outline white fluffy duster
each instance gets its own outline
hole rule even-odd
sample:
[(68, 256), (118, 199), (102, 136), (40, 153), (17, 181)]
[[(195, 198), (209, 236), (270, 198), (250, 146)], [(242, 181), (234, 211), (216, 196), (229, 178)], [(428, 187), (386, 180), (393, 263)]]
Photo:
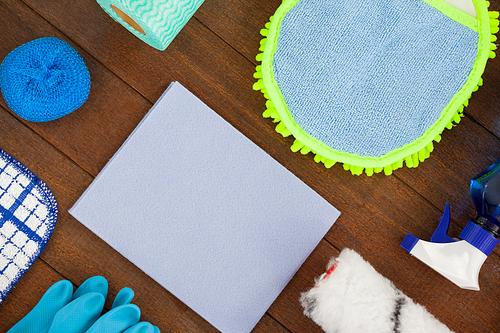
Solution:
[(445, 333), (452, 333), (449, 329), (418, 304), (398, 290), (390, 281), (382, 276), (357, 253), (349, 249), (344, 249), (337, 259), (333, 259), (328, 265), (329, 269), (326, 275), (320, 279), (312, 289), (302, 295), (301, 301), (305, 314), (312, 319), (328, 333)]

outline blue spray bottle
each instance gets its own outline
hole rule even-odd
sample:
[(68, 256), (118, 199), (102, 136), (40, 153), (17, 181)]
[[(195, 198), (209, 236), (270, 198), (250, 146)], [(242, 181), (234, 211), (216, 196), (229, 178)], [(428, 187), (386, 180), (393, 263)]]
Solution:
[(460, 287), (466, 289), (479, 290), (478, 276), (481, 267), (487, 257), (499, 242), (500, 232), (500, 159), (494, 164), (471, 180), (470, 191), (478, 216), (473, 222), (469, 221), (467, 225), (460, 235), (461, 240), (456, 240), (447, 236), (450, 220), (450, 211), (448, 202), (440, 223), (429, 242), (419, 239), (409, 233), (401, 244), (404, 249)]

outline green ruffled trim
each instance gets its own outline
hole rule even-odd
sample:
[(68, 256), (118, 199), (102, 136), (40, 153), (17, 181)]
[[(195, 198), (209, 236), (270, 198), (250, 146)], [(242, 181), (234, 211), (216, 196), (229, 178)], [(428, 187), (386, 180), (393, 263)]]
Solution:
[(474, 31), (478, 32), (478, 22), (476, 18), (470, 15), (459, 10), (447, 3), (442, 0), (423, 0), (423, 1), (450, 18), (455, 21), (469, 28)]
[[(448, 105), (438, 121), (421, 137), (409, 144), (385, 155), (380, 158), (363, 158), (353, 154), (334, 152), (340, 158), (334, 159), (325, 157), (332, 149), (304, 133), (297, 132), (293, 133), (290, 129), (294, 130), (293, 126), (298, 127), (287, 110), (286, 114), (289, 118), (285, 120), (292, 126), (288, 128), (273, 103), (264, 83), (264, 75), (262, 65), (257, 66), (254, 76), (258, 81), (252, 86), (255, 91), (261, 91), (266, 99), (266, 109), (262, 115), (266, 118), (272, 118), (276, 126), (276, 131), (286, 138), (293, 134), (295, 140), (291, 147), (291, 151), (306, 155), (311, 152), (315, 155), (314, 160), (318, 163), (323, 163), (326, 168), (330, 168), (338, 162), (343, 163), (343, 167), (354, 175), (360, 175), (364, 173), (369, 176), (384, 171), (385, 175), (391, 175), (393, 171), (402, 167), (406, 164), (407, 168), (414, 168), (429, 157), (434, 148), (433, 142), (440, 142), (444, 128), (450, 129), (460, 122), (463, 115), (464, 107), (468, 106), (468, 101), (471, 93), (477, 91), (483, 83), (481, 76), (488, 58), (494, 58), (497, 47), (494, 43), (497, 39), (495, 35), (499, 30), (499, 12), (484, 10), (476, 5), (478, 0), (474, 0), (478, 13), (478, 20), (488, 15), (489, 24), (481, 24), (479, 28), (478, 55), (469, 79), (461, 90)], [(262, 63), (268, 35), (274, 15), (260, 32), (263, 37), (260, 44), (259, 53), (255, 59)], [(466, 99), (456, 110), (443, 128), (437, 129), (437, 124), (443, 124), (443, 118), (450, 112), (449, 108), (459, 96)], [(394, 161), (386, 164), (380, 163), (380, 160), (391, 154)], [(314, 150), (302, 142), (312, 141), (321, 151)], [(365, 166), (356, 166), (356, 160), (366, 162)], [(469, 94), (466, 90), (471, 84), (475, 86)], [(425, 137), (434, 132), (434, 136), (422, 142)], [(289, 6), (295, 0), (283, 0)], [(404, 151), (413, 150), (415, 146), (419, 148), (409, 154)], [(483, 36), (490, 36), (489, 40), (485, 41)], [(491, 5), (486, 1), (486, 9)], [(300, 140), (296, 137), (304, 137), (305, 140)], [(488, 57), (482, 55), (488, 51)]]

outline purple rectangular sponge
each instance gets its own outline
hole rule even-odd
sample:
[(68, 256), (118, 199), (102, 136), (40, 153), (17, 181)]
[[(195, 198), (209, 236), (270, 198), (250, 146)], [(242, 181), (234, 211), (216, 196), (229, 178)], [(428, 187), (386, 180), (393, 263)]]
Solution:
[(69, 212), (78, 220), (210, 323), (222, 332), (250, 332), (338, 218), (339, 213), (333, 206), (219, 116), (179, 83), (172, 83), (146, 116)]

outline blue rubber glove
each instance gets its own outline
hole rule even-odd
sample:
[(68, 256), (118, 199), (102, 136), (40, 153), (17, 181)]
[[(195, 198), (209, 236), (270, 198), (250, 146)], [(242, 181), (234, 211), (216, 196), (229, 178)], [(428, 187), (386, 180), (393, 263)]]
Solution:
[(87, 279), (72, 295), (72, 284), (66, 280), (55, 283), (45, 294), (33, 310), (6, 333), (140, 333), (161, 333), (158, 328), (146, 322), (139, 323), (140, 310), (136, 305), (130, 304), (134, 296), (133, 290), (129, 288), (124, 288), (116, 295), (111, 311), (99, 318), (103, 309), (108, 289), (107, 279), (98, 276)]
[(120, 290), (116, 296), (114, 301), (112, 305), (112, 309), (122, 305), (130, 304), (134, 296), (134, 292), (131, 288), (125, 287)]
[(108, 282), (104, 277), (100, 276), (96, 276), (89, 278), (81, 284), (79, 288), (75, 292), (72, 297), (72, 300), (74, 300), (85, 294), (92, 292), (96, 292), (102, 294), (105, 299), (106, 299), (108, 291)]
[(159, 329), (151, 324), (147, 322), (141, 322), (131, 327), (124, 332), (122, 333), (160, 333)]
[(125, 304), (114, 308), (105, 314), (94, 323), (86, 333), (121, 333), (139, 322), (140, 316), (140, 309), (136, 305), (132, 304)]
[(85, 333), (99, 317), (104, 307), (105, 299), (101, 293), (90, 292), (80, 296), (57, 312), (49, 329), (48, 333)]
[[(121, 289), (118, 294), (117, 294), (113, 303), (112, 308), (113, 309), (122, 305), (129, 304), (132, 300), (134, 296), (133, 290), (127, 287)], [(160, 333), (160, 330), (155, 326), (147, 322), (140, 322), (127, 329), (124, 333)]]
[[(49, 288), (37, 305), (20, 321), (10, 329), (7, 333), (47, 333), (51, 328), (51, 333), (64, 332), (58, 328), (64, 323), (72, 323), (84, 328), (83, 333), (89, 325), (84, 322), (89, 321), (97, 315), (94, 322), (101, 312), (107, 294), (108, 286), (107, 281), (102, 277), (96, 276), (85, 281), (77, 290), (74, 294), (71, 282), (64, 280), (58, 282)], [(79, 314), (78, 318), (70, 319), (75, 313)], [(78, 299), (88, 294), (93, 294), (81, 300)], [(64, 333), (71, 333), (68, 329)], [(53, 321), (57, 316), (57, 322)]]
[(48, 289), (36, 306), (20, 321), (10, 329), (7, 333), (46, 333), (50, 327), (54, 317), (59, 310), (69, 303), (73, 294), (73, 287), (70, 281), (64, 280), (56, 283)]

